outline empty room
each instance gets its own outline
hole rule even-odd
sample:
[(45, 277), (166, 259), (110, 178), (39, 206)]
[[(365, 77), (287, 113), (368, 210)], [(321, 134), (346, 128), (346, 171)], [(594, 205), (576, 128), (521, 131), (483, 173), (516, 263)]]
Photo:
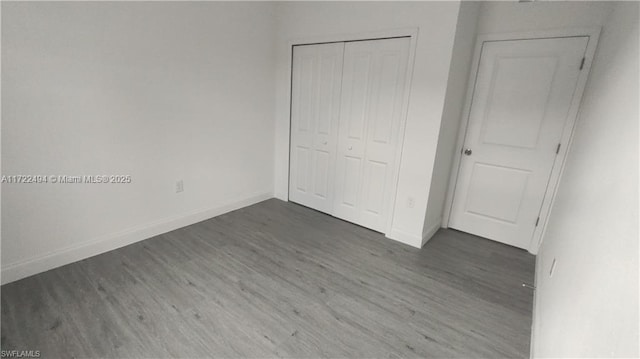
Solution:
[(0, 244), (1, 358), (640, 358), (639, 301), (639, 125), (640, 121), (639, 2), (595, 1), (518, 1), (157, 1), (1, 1)]

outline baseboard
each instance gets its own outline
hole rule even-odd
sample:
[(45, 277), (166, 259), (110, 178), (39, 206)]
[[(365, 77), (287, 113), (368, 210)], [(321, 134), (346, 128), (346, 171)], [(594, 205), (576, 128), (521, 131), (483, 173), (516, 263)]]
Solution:
[(406, 244), (415, 248), (421, 248), (422, 242), (422, 237), (418, 236), (396, 229), (392, 228), (389, 232), (385, 234), (386, 237), (399, 242)]
[[(534, 289), (533, 294), (532, 317), (531, 326), (531, 330), (530, 353), (529, 358), (536, 358), (536, 354), (535, 352), (537, 343), (536, 340), (537, 324), (539, 320), (537, 317), (538, 311), (537, 312), (538, 302), (538, 291)], [(540, 256), (536, 256), (535, 262), (534, 273), (534, 280), (533, 285), (536, 289), (539, 284), (539, 279), (540, 277), (539, 272), (543, 266), (538, 262), (542, 261)]]
[(437, 220), (435, 223), (428, 227), (427, 227), (423, 230), (422, 245), (423, 246), (430, 240), (441, 227), (441, 219)]
[(260, 202), (273, 197), (273, 192), (261, 192), (227, 201), (217, 206), (196, 211), (183, 215), (164, 219), (118, 232), (98, 237), (88, 241), (4, 266), (1, 270), (1, 283), (5, 284), (39, 273), (84, 259), (106, 252), (183, 227), (238, 209)]

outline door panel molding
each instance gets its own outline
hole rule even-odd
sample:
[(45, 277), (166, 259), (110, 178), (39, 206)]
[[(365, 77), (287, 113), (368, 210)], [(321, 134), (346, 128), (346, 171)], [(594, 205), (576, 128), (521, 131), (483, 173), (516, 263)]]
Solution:
[(293, 185), (289, 187), (289, 197), (295, 202), (312, 207), (326, 213), (331, 212), (335, 167), (335, 161), (338, 133), (339, 113), (341, 90), (344, 43), (332, 43), (308, 47), (302, 47), (293, 52), (295, 59), (292, 70), (295, 74), (292, 86), (291, 119), (291, 134), (290, 159), (295, 164), (290, 172), (289, 182)]
[(464, 104), (452, 167), (443, 216), (442, 226), (446, 228), (449, 226), (453, 204), (454, 195), (459, 176), (462, 157), (462, 151), (467, 133), (474, 94), (478, 77), (481, 55), (483, 46), (486, 42), (503, 41), (546, 39), (576, 37), (588, 37), (588, 42), (586, 48), (584, 66), (580, 72), (568, 112), (567, 119), (563, 128), (560, 142), (561, 146), (552, 168), (549, 180), (539, 214), (539, 222), (535, 229), (529, 244), (528, 251), (533, 254), (537, 254), (546, 230), (546, 226), (566, 160), (566, 156), (571, 145), (573, 133), (584, 91), (597, 45), (601, 27), (586, 28), (561, 29), (497, 34), (481, 34), (477, 36), (472, 63)]
[[(401, 38), (352, 42), (346, 42), (344, 54), (343, 88), (341, 102), (340, 123), (336, 172), (340, 178), (344, 174), (345, 179), (336, 183), (335, 189), (334, 216), (380, 232), (385, 232), (385, 223), (388, 218), (390, 192), (395, 189), (390, 180), (393, 176), (395, 154), (400, 150), (399, 133), (402, 100), (406, 97), (404, 84), (407, 80), (407, 69), (410, 40), (406, 38)], [(387, 128), (386, 139), (380, 140), (379, 132), (381, 123)], [(356, 157), (359, 161), (357, 167), (347, 164)], [(354, 196), (353, 200), (346, 200)]]

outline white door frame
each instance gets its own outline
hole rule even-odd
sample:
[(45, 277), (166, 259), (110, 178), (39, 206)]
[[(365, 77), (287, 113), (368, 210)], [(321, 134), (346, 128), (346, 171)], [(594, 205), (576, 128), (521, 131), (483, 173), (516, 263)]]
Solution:
[(529, 245), (528, 251), (533, 254), (537, 254), (545, 232), (550, 212), (555, 199), (557, 187), (563, 171), (567, 154), (571, 144), (576, 121), (601, 29), (599, 26), (590, 28), (563, 29), (497, 34), (481, 34), (477, 36), (463, 111), (463, 117), (460, 125), (449, 183), (443, 216), (442, 227), (448, 228), (451, 212), (462, 156), (461, 150), (464, 145), (479, 65), (483, 42), (491, 41), (520, 40), (568, 37), (580, 37), (585, 36), (589, 37), (585, 55), (586, 60), (577, 82), (576, 89), (570, 107), (566, 123), (563, 129), (561, 140), (561, 147), (551, 172), (549, 183), (546, 190), (540, 212), (540, 221), (534, 232)]
[(346, 34), (324, 35), (307, 37), (292, 39), (288, 40), (288, 76), (289, 90), (287, 94), (288, 103), (287, 114), (289, 125), (287, 129), (288, 133), (286, 137), (288, 150), (286, 156), (286, 161), (288, 170), (287, 179), (287, 201), (289, 201), (290, 173), (291, 167), (290, 161), (291, 139), (291, 117), (292, 85), (293, 47), (297, 45), (306, 45), (337, 42), (344, 42), (374, 40), (401, 37), (410, 37), (409, 54), (407, 72), (407, 80), (405, 84), (405, 98), (402, 105), (396, 155), (394, 159), (393, 172), (391, 184), (386, 190), (390, 191), (389, 196), (389, 203), (384, 204), (388, 209), (385, 227), (385, 234), (390, 233), (396, 200), (397, 187), (405, 134), (406, 122), (411, 92), (411, 88), (417, 43), (418, 27)]

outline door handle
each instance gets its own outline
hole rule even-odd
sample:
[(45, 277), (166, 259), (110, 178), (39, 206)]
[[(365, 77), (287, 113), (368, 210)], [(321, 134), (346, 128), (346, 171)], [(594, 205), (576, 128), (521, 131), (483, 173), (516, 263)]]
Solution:
[(468, 156), (470, 156), (472, 154), (472, 150), (468, 148), (464, 149), (464, 154)]

